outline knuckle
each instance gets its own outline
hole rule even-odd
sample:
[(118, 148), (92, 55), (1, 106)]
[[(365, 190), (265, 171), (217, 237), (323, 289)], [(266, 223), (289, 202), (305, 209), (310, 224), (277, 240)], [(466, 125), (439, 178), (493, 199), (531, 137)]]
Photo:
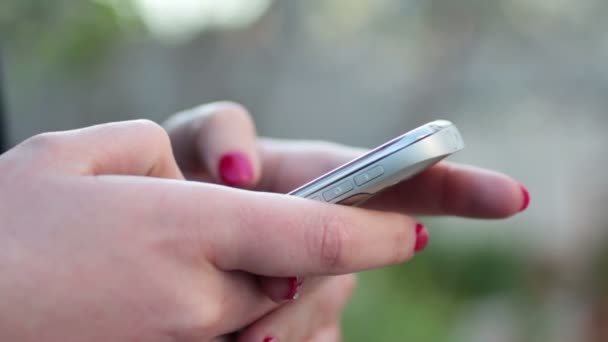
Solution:
[(164, 137), (168, 135), (165, 129), (159, 124), (151, 120), (147, 119), (141, 119), (135, 120), (129, 122), (133, 129), (142, 134), (153, 137)]
[(206, 301), (204, 306), (196, 305), (197, 306), (187, 305), (182, 311), (182, 320), (178, 326), (167, 331), (166, 335), (177, 341), (189, 341), (208, 340), (209, 337), (217, 334), (218, 327), (224, 325), (226, 312), (221, 303), (215, 299), (211, 301)]
[[(204, 310), (199, 310), (198, 320), (197, 318), (200, 330), (209, 330), (215, 327), (221, 326), (224, 321), (225, 321), (226, 311), (223, 304), (219, 300), (206, 301)], [(196, 327), (196, 321), (194, 325)]]
[(150, 141), (154, 146), (158, 146), (164, 149), (171, 146), (170, 142), (170, 138), (168, 132), (159, 124), (151, 120), (145, 119), (141, 119), (135, 120), (129, 122), (131, 128), (139, 135), (143, 136), (145, 139)]
[(312, 248), (319, 261), (321, 268), (329, 273), (338, 271), (345, 266), (345, 262), (344, 257), (345, 253), (344, 249), (348, 238), (347, 229), (347, 223), (344, 218), (329, 214), (321, 217), (319, 226), (321, 228), (316, 230), (315, 244), (316, 248)]
[(169, 335), (173, 337), (172, 341), (207, 341), (213, 336), (217, 336), (226, 327), (226, 317), (230, 317), (232, 311), (227, 291), (228, 286), (224, 278), (212, 276), (205, 279), (204, 291), (217, 295), (200, 297), (201, 289), (201, 282), (183, 282), (177, 286), (170, 282), (163, 282), (163, 292), (157, 297), (160, 297), (159, 307), (164, 307), (176, 320), (169, 325)]
[(44, 133), (38, 134), (28, 139), (21, 144), (30, 149), (37, 151), (42, 151), (46, 153), (51, 153), (60, 150), (62, 145), (61, 138), (61, 133)]
[(69, 156), (70, 152), (67, 147), (64, 141), (65, 137), (65, 133), (55, 132), (50, 133), (44, 133), (36, 135), (22, 142), (16, 149), (17, 152), (21, 151), (26, 153), (16, 153), (13, 155), (22, 155), (19, 160), (27, 165), (23, 171), (26, 175), (36, 175), (41, 167), (47, 167), (60, 164), (65, 157)]
[(392, 262), (398, 263), (406, 261), (412, 257), (413, 253), (413, 245), (415, 242), (415, 235), (413, 226), (411, 220), (404, 215), (395, 214), (397, 215), (396, 222), (396, 228), (393, 234), (393, 238), (394, 244), (393, 249)]

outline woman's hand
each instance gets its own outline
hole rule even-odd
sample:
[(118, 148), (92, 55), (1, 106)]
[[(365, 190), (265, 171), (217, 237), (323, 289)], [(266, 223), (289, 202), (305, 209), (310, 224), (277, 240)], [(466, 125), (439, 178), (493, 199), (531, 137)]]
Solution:
[[(247, 111), (240, 106), (232, 103), (214, 103), (177, 114), (167, 121), (166, 126), (170, 134), (178, 161), (188, 178), (263, 191), (286, 193), (330, 170), (360, 155), (366, 151), (323, 142), (300, 142), (265, 139), (257, 139), (254, 125)], [(366, 202), (364, 207), (385, 211), (431, 215), (452, 215), (481, 218), (504, 218), (523, 210), (529, 205), (529, 195), (523, 186), (506, 176), (489, 171), (446, 163), (441, 163), (416, 177), (400, 184)], [(284, 341), (339, 341), (339, 322), (342, 309), (351, 293), (350, 289), (354, 286), (354, 275), (319, 279), (306, 279), (305, 295), (297, 301), (285, 304), (247, 329), (241, 336), (241, 341), (263, 341), (268, 335)], [(264, 277), (260, 282), (264, 291), (277, 302), (293, 298), (298, 288), (298, 281)], [(415, 250), (422, 250), (428, 241), (428, 230), (419, 224)]]
[[(177, 162), (188, 179), (224, 184), (230, 186), (270, 192), (286, 193), (323, 174), (363, 154), (366, 150), (325, 142), (283, 140), (277, 139), (257, 138), (254, 124), (248, 112), (242, 106), (232, 103), (221, 102), (205, 105), (174, 115), (165, 124), (171, 138)], [(419, 215), (449, 215), (492, 219), (508, 217), (526, 209), (530, 200), (527, 190), (520, 184), (509, 177), (492, 171), (444, 162), (438, 164), (415, 177), (399, 184), (366, 202), (363, 207), (403, 212)]]
[(286, 303), (256, 322), (239, 334), (237, 341), (242, 342), (256, 341), (269, 342), (289, 341), (300, 342), (306, 341), (315, 342), (336, 342), (341, 341), (341, 320), (344, 308), (352, 295), (355, 285), (355, 274), (320, 277), (312, 279), (307, 279), (307, 286), (298, 300)]
[(0, 229), (0, 341), (209, 341), (247, 326), (278, 307), (258, 286), (258, 276), (286, 279), (296, 274), (305, 277), (345, 274), (405, 261), (414, 254), (416, 222), (406, 215), (331, 205), (276, 194), (260, 193), (185, 181), (175, 162), (167, 134), (160, 126), (146, 121), (134, 121), (96, 126), (79, 130), (41, 135), (28, 140), (0, 157), (0, 215), (3, 219)]

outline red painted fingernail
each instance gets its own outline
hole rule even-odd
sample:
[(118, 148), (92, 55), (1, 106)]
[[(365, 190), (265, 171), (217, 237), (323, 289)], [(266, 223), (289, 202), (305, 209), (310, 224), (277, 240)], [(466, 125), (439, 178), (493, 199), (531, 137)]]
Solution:
[(299, 295), (299, 291), (303, 283), (303, 279), (299, 277), (291, 277), (287, 279), (289, 286), (288, 284), (289, 289), (286, 296), (283, 298), (286, 300), (293, 300), (297, 299)]
[(268, 337), (264, 338), (263, 342), (278, 342), (278, 340), (272, 337)]
[(524, 211), (529, 207), (531, 200), (530, 194), (526, 187), (522, 185), (520, 185), (521, 190), (523, 194), (523, 201), (522, 206), (520, 210), (520, 212)]
[(428, 244), (429, 240), (429, 235), (428, 231), (425, 226), (419, 223), (416, 226), (416, 240), (414, 250), (417, 254), (418, 253), (425, 249)]
[(243, 186), (251, 182), (253, 177), (253, 171), (251, 163), (245, 155), (239, 152), (231, 152), (222, 156), (219, 162), (219, 174), (223, 183), (229, 186)]

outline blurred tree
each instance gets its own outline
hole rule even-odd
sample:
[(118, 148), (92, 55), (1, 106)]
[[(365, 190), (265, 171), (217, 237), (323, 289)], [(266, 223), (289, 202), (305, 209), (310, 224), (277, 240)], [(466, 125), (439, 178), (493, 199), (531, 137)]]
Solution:
[[(115, 8), (104, 2), (98, 1), (79, 1), (59, 0), (51, 2), (40, 0), (10, 0), (0, 3), (0, 25), (1, 39), (10, 47), (10, 51), (23, 61), (16, 67), (30, 67), (44, 61), (50, 65), (61, 68), (62, 72), (77, 72), (81, 67), (89, 66), (103, 58), (114, 43), (123, 39), (133, 32), (142, 29), (141, 21), (135, 16), (127, 16), (116, 11)], [(39, 63), (27, 63), (34, 59)]]

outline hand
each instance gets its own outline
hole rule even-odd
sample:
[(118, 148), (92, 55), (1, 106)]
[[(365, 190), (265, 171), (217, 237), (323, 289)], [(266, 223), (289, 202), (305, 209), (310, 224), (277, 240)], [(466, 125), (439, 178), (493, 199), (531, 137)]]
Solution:
[[(188, 179), (226, 184), (232, 186), (270, 192), (286, 193), (366, 152), (365, 150), (326, 142), (282, 140), (256, 137), (255, 127), (249, 113), (238, 104), (220, 102), (206, 105), (174, 115), (165, 124), (171, 138), (177, 162)], [(420, 215), (448, 215), (487, 219), (506, 218), (526, 209), (530, 202), (529, 194), (523, 186), (509, 177), (492, 171), (446, 162), (442, 162), (411, 179), (397, 185), (366, 202), (364, 207)]]
[(355, 274), (320, 277), (307, 279), (307, 284), (298, 300), (287, 302), (281, 306), (242, 331), (238, 337), (239, 342), (255, 341), (270, 342), (288, 341), (333, 342), (341, 341), (341, 320), (344, 308), (352, 295), (355, 285)]
[[(257, 139), (254, 125), (247, 111), (241, 106), (230, 103), (214, 103), (177, 114), (167, 121), (166, 126), (170, 134), (179, 164), (190, 179), (221, 183), (228, 185), (282, 193), (287, 192), (365, 152), (366, 151), (323, 142), (300, 142), (265, 139)], [(396, 186), (367, 202), (364, 207), (387, 211), (432, 215), (452, 215), (481, 218), (505, 218), (525, 209), (529, 203), (529, 195), (523, 186), (506, 176), (489, 171), (446, 163), (441, 163), (418, 176)], [(266, 336), (275, 336), (281, 340), (300, 341), (312, 337), (311, 341), (337, 341), (339, 337), (339, 322), (342, 308), (350, 295), (350, 291), (333, 291), (328, 289), (352, 288), (355, 278), (351, 277), (324, 278), (334, 286), (320, 286), (317, 291), (309, 291), (298, 301), (286, 304), (253, 325), (240, 336), (242, 341), (261, 341)], [(277, 279), (261, 279), (263, 289), (276, 301), (290, 299), (295, 292)], [(423, 227), (417, 237), (417, 250), (423, 249), (428, 241), (428, 231)], [(308, 289), (311, 282), (318, 284), (324, 281), (306, 279)], [(334, 337), (322, 338), (318, 335)]]
[(0, 340), (5, 341), (208, 341), (245, 327), (279, 306), (259, 290), (258, 276), (281, 278), (297, 275), (310, 277), (345, 274), (402, 262), (410, 258), (414, 252), (416, 222), (406, 215), (331, 205), (276, 194), (260, 193), (185, 181), (175, 162), (167, 134), (160, 126), (146, 121), (134, 121), (96, 126), (80, 130), (39, 135), (0, 156), (0, 216), (4, 219), (0, 229)]

